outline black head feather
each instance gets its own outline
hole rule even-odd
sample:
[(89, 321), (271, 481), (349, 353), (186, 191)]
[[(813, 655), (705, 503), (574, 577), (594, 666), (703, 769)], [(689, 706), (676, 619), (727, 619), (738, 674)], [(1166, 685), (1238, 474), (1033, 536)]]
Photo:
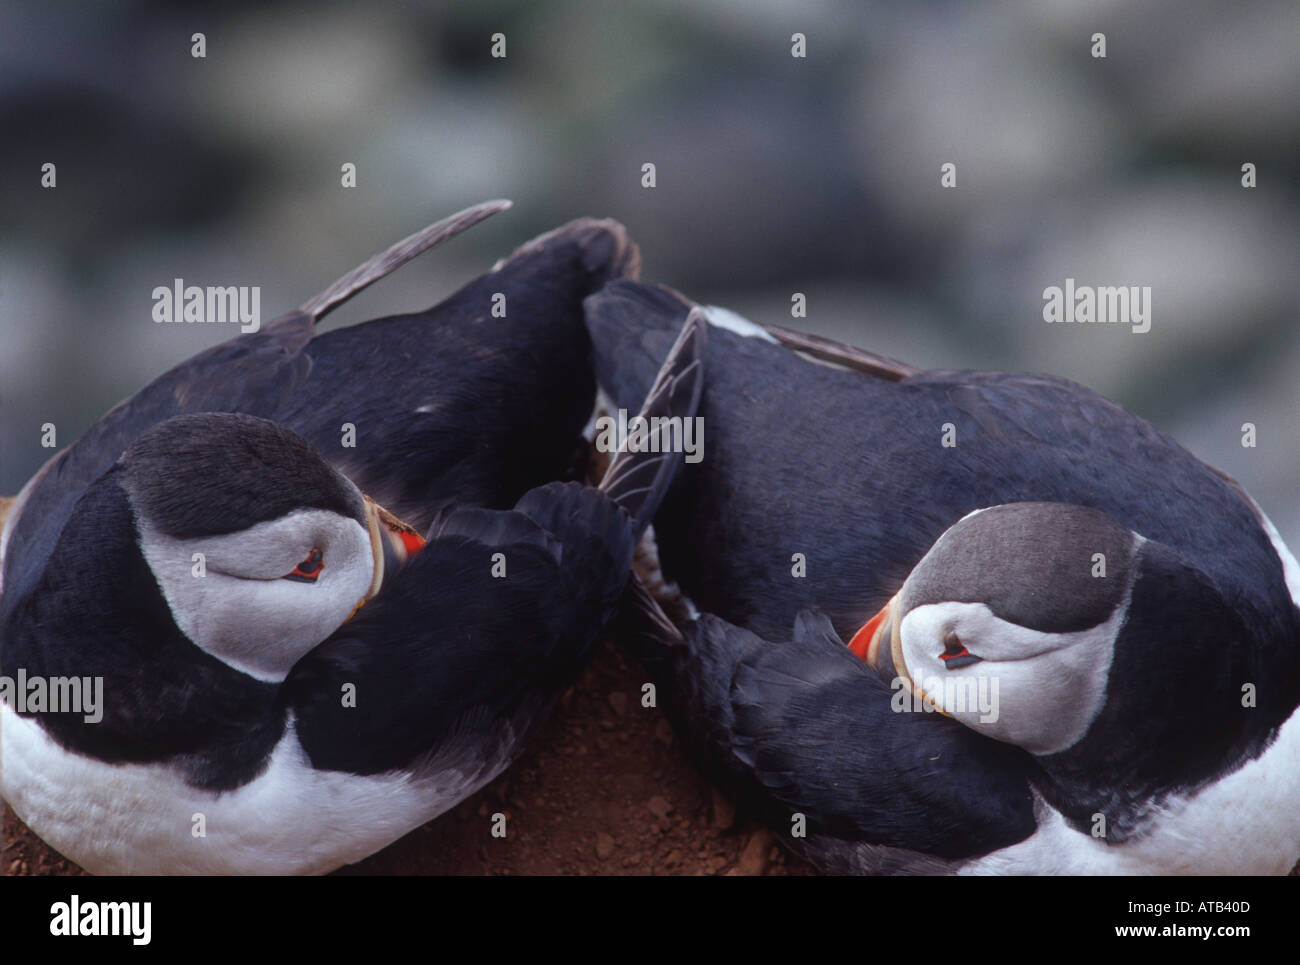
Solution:
[(279, 518), (296, 509), (326, 509), (364, 522), (364, 506), (358, 490), (327, 464), (318, 451), (291, 430), (268, 420), (232, 413), (204, 413), (170, 418), (143, 435), (125, 451), (120, 461), (134, 507), (159, 529), (173, 538), (190, 539), (236, 532), (265, 521)]

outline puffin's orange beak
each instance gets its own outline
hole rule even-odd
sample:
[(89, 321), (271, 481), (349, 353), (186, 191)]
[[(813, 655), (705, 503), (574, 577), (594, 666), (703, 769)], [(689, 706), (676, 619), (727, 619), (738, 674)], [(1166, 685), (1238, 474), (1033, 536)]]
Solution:
[(858, 630), (848, 644), (849, 650), (874, 668), (878, 666), (879, 648), (882, 638), (888, 639), (886, 633), (892, 625), (896, 612), (897, 594), (884, 605), (881, 610)]
[(368, 497), (363, 494), (366, 515), (370, 536), (374, 566), (372, 584), (347, 619), (352, 619), (365, 603), (376, 595), (382, 585), (385, 573), (385, 543), (393, 551), (399, 561), (404, 561), (424, 547), (426, 541), (415, 529)]
[(372, 509), (383, 534), (398, 553), (399, 558), (403, 561), (413, 555), (425, 546), (426, 540), (411, 526), (367, 497), (362, 497), (366, 500), (368, 512)]
[[(847, 646), (851, 651), (881, 674), (893, 672), (908, 692), (917, 694), (936, 711), (945, 716), (951, 716), (912, 679), (904, 657), (897, 621), (898, 602), (901, 590), (855, 634)], [(889, 665), (882, 669), (880, 659), (882, 647), (886, 648), (890, 659)]]

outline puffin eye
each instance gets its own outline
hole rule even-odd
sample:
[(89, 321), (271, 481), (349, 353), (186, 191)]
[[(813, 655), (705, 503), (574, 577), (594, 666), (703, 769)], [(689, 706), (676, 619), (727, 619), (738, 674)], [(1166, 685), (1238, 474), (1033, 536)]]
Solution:
[(943, 637), (944, 652), (939, 655), (946, 669), (951, 670), (970, 665), (981, 661), (981, 658), (970, 653), (955, 632), (949, 630)]
[(283, 579), (299, 582), (315, 583), (323, 567), (323, 552), (318, 547), (313, 547), (306, 559), (300, 563), (291, 573), (286, 575)]

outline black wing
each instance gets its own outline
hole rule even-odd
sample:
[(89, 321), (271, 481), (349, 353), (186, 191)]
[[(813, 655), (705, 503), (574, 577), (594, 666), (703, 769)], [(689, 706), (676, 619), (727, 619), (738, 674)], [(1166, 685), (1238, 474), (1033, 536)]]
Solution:
[[(709, 615), (675, 630), (643, 589), (633, 589), (621, 629), (656, 676), (684, 739), (717, 775), (786, 840), (830, 871), (931, 870), (1015, 843), (1033, 833), (1035, 825), (1028, 775), (1032, 766), (1023, 751), (991, 741), (938, 714), (898, 709), (911, 706), (847, 649), (824, 616), (807, 611), (799, 615), (792, 641), (775, 643)], [(796, 813), (806, 816), (808, 840), (790, 837)], [(907, 858), (885, 849), (912, 852)]]

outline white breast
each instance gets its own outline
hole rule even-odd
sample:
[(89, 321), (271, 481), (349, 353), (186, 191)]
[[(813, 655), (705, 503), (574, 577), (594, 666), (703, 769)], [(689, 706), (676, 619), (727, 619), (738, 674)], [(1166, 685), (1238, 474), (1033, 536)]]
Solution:
[(1113, 846), (1069, 827), (1059, 813), (1047, 807), (1040, 808), (1038, 831), (1025, 841), (962, 866), (960, 874), (1167, 874), (1286, 875), (1300, 858), (1300, 812), (1294, 804), (1300, 796), (1300, 712), (1295, 710), (1264, 754), (1190, 797), (1171, 799), (1152, 815), (1152, 831), (1140, 839)]
[[(318, 874), (358, 861), (458, 803), (505, 768), (509, 756), (485, 762), (471, 773), (429, 765), (430, 777), (414, 778), (401, 772), (367, 777), (313, 769), (289, 724), (263, 775), (238, 790), (217, 794), (190, 787), (173, 769), (159, 765), (111, 765), (70, 752), (53, 742), (38, 724), (0, 705), (0, 791), (17, 814), (49, 844), (90, 872), (102, 874)], [(197, 813), (204, 815), (206, 837), (193, 835)]]

